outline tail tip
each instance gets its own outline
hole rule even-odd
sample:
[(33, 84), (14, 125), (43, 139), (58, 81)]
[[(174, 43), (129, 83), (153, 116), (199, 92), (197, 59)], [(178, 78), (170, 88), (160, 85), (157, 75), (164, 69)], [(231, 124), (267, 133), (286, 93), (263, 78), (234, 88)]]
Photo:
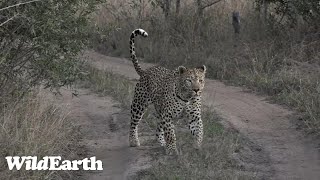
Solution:
[(145, 30), (141, 29), (137, 29), (140, 33), (140, 35), (144, 37), (148, 37), (148, 34)]
[(144, 30), (143, 29), (139, 29), (141, 33), (142, 36), (144, 37), (148, 37), (148, 33)]

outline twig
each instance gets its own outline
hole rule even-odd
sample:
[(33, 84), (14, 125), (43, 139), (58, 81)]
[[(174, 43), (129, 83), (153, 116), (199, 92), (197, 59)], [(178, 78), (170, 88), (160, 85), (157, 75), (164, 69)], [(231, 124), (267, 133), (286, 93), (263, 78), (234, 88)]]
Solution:
[(201, 7), (203, 9), (204, 9), (213, 5), (223, 0), (216, 0), (216, 1), (209, 3)]
[(32, 0), (27, 2), (21, 3), (21, 2), (17, 4), (5, 7), (5, 8), (0, 9), (0, 11), (6, 10), (11, 8), (23, 5), (35, 2), (40, 1), (42, 0)]
[(14, 16), (8, 19), (7, 20), (0, 24), (0, 28), (1, 27), (5, 24), (14, 19), (17, 15)]

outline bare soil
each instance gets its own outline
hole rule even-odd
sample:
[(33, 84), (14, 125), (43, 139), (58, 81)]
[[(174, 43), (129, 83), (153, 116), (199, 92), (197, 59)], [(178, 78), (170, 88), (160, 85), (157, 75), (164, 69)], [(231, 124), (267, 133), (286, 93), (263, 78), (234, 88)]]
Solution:
[[(78, 89), (78, 97), (72, 96), (72, 91), (66, 89), (61, 90), (62, 95), (59, 99), (60, 103), (66, 104), (70, 109), (69, 117), (71, 117), (76, 126), (79, 127), (82, 138), (79, 148), (83, 148), (83, 151), (86, 157), (96, 156), (97, 160), (102, 160), (104, 171), (88, 172), (84, 172), (81, 179), (90, 180), (115, 180), (128, 179), (133, 176), (138, 172), (149, 167), (151, 162), (150, 157), (148, 154), (148, 147), (136, 148), (129, 148), (127, 141), (128, 137), (127, 132), (129, 128), (129, 112), (121, 110), (118, 103), (111, 98), (106, 96), (100, 97), (86, 89)], [(150, 135), (146, 134), (142, 138), (148, 137)]]
[[(293, 122), (293, 113), (281, 106), (267, 102), (265, 97), (259, 96), (249, 93), (238, 87), (227, 86), (218, 81), (207, 79), (204, 93), (203, 103), (215, 109), (226, 120), (225, 124), (237, 130), (254, 145), (249, 145), (249, 150), (244, 148), (243, 153), (239, 155), (235, 155), (245, 167), (251, 167), (261, 173), (268, 174), (269, 179), (294, 179), (316, 180), (320, 179), (320, 162), (319, 149), (316, 144), (312, 139), (307, 137), (300, 131), (296, 130), (296, 126)], [(71, 116), (75, 118), (85, 136), (83, 142), (85, 146), (92, 155), (96, 155), (98, 159), (102, 159), (104, 164), (104, 171), (99, 173), (87, 173), (84, 179), (126, 179), (131, 175), (140, 170), (150, 166), (150, 157), (148, 154), (148, 146), (140, 148), (128, 148), (127, 133), (129, 121), (129, 113), (121, 111), (111, 97), (99, 97), (84, 90), (80, 90), (80, 97), (72, 98), (64, 98), (63, 101), (70, 104), (73, 110)], [(106, 69), (125, 76), (131, 79), (137, 79), (138, 76), (129, 60), (105, 56), (88, 50), (83, 57), (99, 69)], [(152, 64), (141, 63), (144, 68), (152, 66)]]

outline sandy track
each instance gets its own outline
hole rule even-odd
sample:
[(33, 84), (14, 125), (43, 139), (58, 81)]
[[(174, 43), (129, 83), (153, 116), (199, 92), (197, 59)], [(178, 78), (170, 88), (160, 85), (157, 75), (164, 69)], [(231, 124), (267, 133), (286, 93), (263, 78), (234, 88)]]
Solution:
[[(271, 164), (269, 168), (275, 170), (272, 179), (293, 179), (316, 180), (320, 179), (320, 161), (319, 150), (311, 140), (307, 138), (300, 132), (295, 129), (295, 126), (290, 118), (292, 113), (280, 106), (266, 102), (264, 97), (256, 96), (256, 95), (244, 92), (241, 88), (236, 87), (226, 86), (222, 83), (214, 80), (206, 80), (206, 85), (204, 93), (204, 105), (213, 106), (226, 120), (229, 124), (253, 142), (261, 146), (261, 151), (268, 154), (270, 161), (266, 164)], [(84, 57), (99, 69), (108, 69), (116, 73), (121, 74), (131, 79), (137, 79), (138, 76), (129, 60), (105, 56), (91, 51), (86, 51)], [(145, 68), (151, 66), (151, 64), (141, 64)], [(260, 167), (265, 168), (266, 163)], [(102, 112), (106, 113), (107, 109)]]

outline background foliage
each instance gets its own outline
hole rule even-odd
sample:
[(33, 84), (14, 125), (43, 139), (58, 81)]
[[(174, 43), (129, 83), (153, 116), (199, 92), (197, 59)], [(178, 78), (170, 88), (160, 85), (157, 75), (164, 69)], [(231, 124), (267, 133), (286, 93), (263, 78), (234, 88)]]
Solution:
[(281, 16), (282, 20), (284, 16), (285, 17), (290, 21), (288, 22), (292, 23), (296, 24), (299, 19), (299, 18), (303, 18), (306, 22), (312, 25), (319, 25), (320, 15), (320, 5), (318, 0), (310, 0), (306, 1), (296, 0), (256, 0), (259, 6), (263, 6), (264, 2), (273, 5), (275, 8), (275, 12), (276, 14)]
[(87, 46), (90, 29), (88, 24), (89, 20), (89, 15), (102, 0), (40, 0), (17, 6), (11, 7), (10, 6), (29, 1), (12, 0), (2, 0), (0, 3), (0, 85), (0, 96), (5, 97), (8, 93), (15, 96), (22, 94), (32, 87), (41, 83), (44, 83), (46, 87), (56, 88), (65, 85), (69, 85), (74, 81), (81, 76), (80, 63), (77, 59), (79, 52)]

